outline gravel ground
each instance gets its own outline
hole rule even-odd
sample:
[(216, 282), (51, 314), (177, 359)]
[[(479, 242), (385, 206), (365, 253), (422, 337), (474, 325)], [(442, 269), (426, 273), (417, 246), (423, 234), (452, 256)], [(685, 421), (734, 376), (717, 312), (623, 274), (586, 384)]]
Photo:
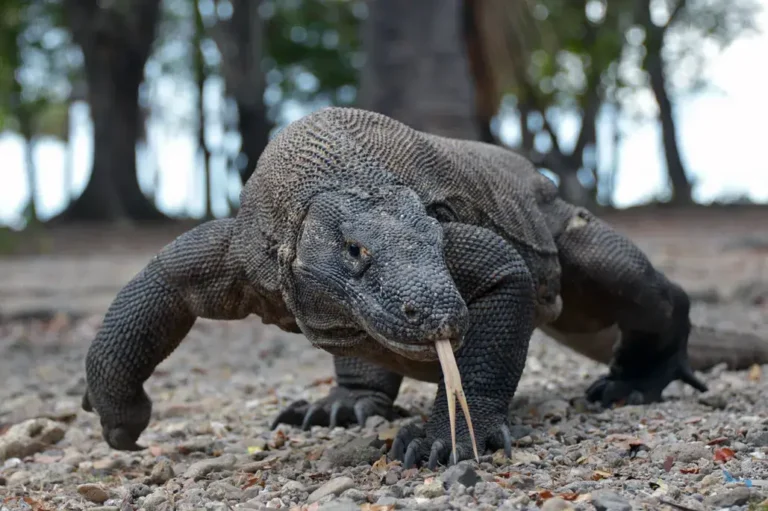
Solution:
[[(768, 366), (734, 372), (718, 367), (701, 375), (711, 389), (703, 395), (673, 383), (661, 404), (601, 410), (584, 402), (582, 395), (589, 383), (606, 370), (537, 333), (510, 416), (515, 443), (511, 460), (497, 453), (451, 468), (404, 470), (383, 455), (398, 427), (428, 414), (436, 386), (407, 380), (396, 403), (413, 415), (393, 422), (371, 417), (364, 427), (330, 429), (317, 427), (306, 433), (286, 427), (270, 432), (269, 424), (280, 408), (299, 398), (318, 399), (333, 385), (331, 356), (310, 347), (305, 338), (262, 325), (258, 319), (236, 322), (199, 321), (181, 347), (159, 367), (145, 387), (154, 402), (153, 420), (139, 442), (149, 447), (135, 454), (112, 451), (103, 442), (97, 417), (80, 410), (84, 355), (101, 319), (97, 313), (77, 318), (61, 314), (42, 319), (7, 319), (0, 327), (0, 509), (192, 510), (257, 509), (369, 510), (416, 509), (673, 510), (768, 509), (768, 443)], [(768, 332), (764, 287), (740, 285), (749, 282), (768, 282), (768, 252), (757, 239), (768, 234), (768, 225), (738, 223), (714, 237), (711, 221), (678, 220), (661, 225), (649, 220), (621, 224), (662, 268), (697, 292), (696, 320), (732, 326), (748, 323), (751, 329)], [(17, 282), (24, 265), (42, 264), (38, 259), (0, 261), (0, 282)], [(146, 256), (138, 254), (134, 266)]]

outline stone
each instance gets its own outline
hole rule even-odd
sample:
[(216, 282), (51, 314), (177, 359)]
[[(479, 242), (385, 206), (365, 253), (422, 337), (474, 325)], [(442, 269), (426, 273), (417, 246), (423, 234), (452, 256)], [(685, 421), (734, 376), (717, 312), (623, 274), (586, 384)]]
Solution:
[(468, 487), (473, 487), (482, 480), (472, 465), (468, 462), (462, 462), (456, 465), (453, 465), (446, 469), (441, 478), (446, 487), (450, 488), (453, 484), (458, 483)]
[(231, 454), (227, 454), (220, 457), (202, 460), (192, 464), (184, 473), (184, 478), (191, 478), (197, 480), (202, 478), (212, 472), (216, 472), (231, 469), (235, 464), (236, 460), (235, 456)]
[(763, 447), (768, 446), (768, 430), (763, 429), (763, 427), (759, 427), (751, 428), (747, 433), (746, 438), (746, 442), (751, 445), (757, 447)]
[(435, 478), (429, 482), (426, 482), (415, 489), (414, 494), (417, 497), (427, 498), (430, 499), (442, 496), (446, 492), (441, 481)]
[(284, 484), (280, 491), (283, 493), (298, 493), (302, 492), (306, 490), (305, 486), (300, 482), (291, 480)]
[(332, 467), (352, 467), (364, 464), (372, 464), (381, 457), (381, 448), (383, 441), (379, 440), (378, 435), (372, 435), (353, 440), (338, 448), (330, 450), (328, 457)]
[(10, 427), (6, 433), (0, 437), (0, 460), (5, 460), (9, 458), (23, 458), (42, 451), (61, 440), (65, 436), (66, 429), (63, 424), (46, 418), (39, 418), (25, 421)]
[(143, 502), (141, 507), (147, 511), (154, 511), (158, 510), (160, 506), (167, 502), (167, 496), (165, 490), (161, 488), (158, 488), (151, 494), (145, 498)]
[(560, 399), (553, 399), (540, 404), (538, 407), (538, 413), (540, 417), (547, 419), (561, 419), (566, 417), (570, 406), (568, 402)]
[(109, 493), (106, 488), (99, 484), (87, 483), (78, 486), (77, 489), (78, 493), (83, 496), (87, 500), (99, 504), (103, 503), (109, 499)]
[(336, 500), (323, 504), (318, 507), (318, 511), (359, 511), (359, 506), (353, 501), (345, 499), (341, 499)]
[(663, 464), (668, 456), (672, 457), (676, 463), (694, 463), (702, 459), (711, 459), (711, 452), (703, 442), (680, 442), (680, 443), (660, 445), (653, 449), (651, 453), (651, 459), (654, 463)]
[(733, 506), (741, 506), (747, 504), (753, 493), (751, 489), (746, 487), (737, 487), (737, 488), (726, 490), (715, 495), (708, 497), (705, 501), (706, 505), (716, 509), (723, 508), (729, 508)]
[(149, 478), (149, 484), (163, 485), (169, 480), (173, 478), (175, 474), (173, 469), (173, 465), (171, 461), (167, 459), (161, 459), (154, 466), (151, 471)]
[(597, 511), (632, 511), (631, 505), (620, 495), (611, 491), (603, 490), (592, 493), (592, 503)]
[(554, 498), (551, 498), (545, 501), (541, 508), (540, 507), (541, 511), (573, 511), (574, 509), (569, 502), (557, 497)]
[(354, 481), (348, 477), (338, 477), (327, 482), (310, 494), (308, 498), (308, 503), (313, 503), (318, 501), (324, 497), (331, 495), (337, 496), (346, 490), (354, 487), (355, 485)]

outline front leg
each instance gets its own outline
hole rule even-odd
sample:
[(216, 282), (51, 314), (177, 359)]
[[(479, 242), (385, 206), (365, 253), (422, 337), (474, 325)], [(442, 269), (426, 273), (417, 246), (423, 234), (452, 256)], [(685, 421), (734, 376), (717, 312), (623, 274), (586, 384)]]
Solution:
[[(451, 274), (469, 309), (470, 326), (456, 355), (463, 386), (471, 415), (479, 453), (504, 448), (508, 456), (511, 450), (508, 423), (509, 407), (524, 368), (529, 343), (534, 327), (534, 287), (532, 277), (522, 257), (509, 243), (487, 229), (463, 224), (444, 224), (445, 258)], [(425, 427), (413, 426), (401, 429), (393, 445), (391, 455), (409, 467), (427, 460), (430, 467), (448, 462), (451, 451), (451, 436), (445, 386), (441, 378), (431, 415)], [(456, 461), (472, 458), (473, 454), (469, 428), (461, 415), (457, 420)]]
[(403, 376), (356, 357), (344, 356), (334, 356), (334, 362), (337, 384), (325, 398), (311, 404), (305, 400), (297, 400), (279, 414), (272, 424), (272, 430), (280, 424), (300, 426), (306, 431), (313, 425), (332, 427), (345, 427), (356, 424), (364, 425), (368, 417), (379, 416), (391, 421), (394, 416), (393, 404), (398, 394)]
[(104, 438), (112, 448), (123, 450), (141, 449), (135, 442), (150, 420), (151, 402), (143, 389), (143, 384), (152, 374), (156, 366), (172, 353), (187, 334), (198, 317), (217, 319), (240, 319), (257, 310), (257, 302), (260, 298), (248, 282), (232, 246), (235, 219), (226, 219), (207, 222), (185, 233), (165, 247), (119, 292), (107, 311), (102, 325), (87, 354), (85, 363), (87, 386), (82, 405), (86, 411), (95, 410), (100, 417)]

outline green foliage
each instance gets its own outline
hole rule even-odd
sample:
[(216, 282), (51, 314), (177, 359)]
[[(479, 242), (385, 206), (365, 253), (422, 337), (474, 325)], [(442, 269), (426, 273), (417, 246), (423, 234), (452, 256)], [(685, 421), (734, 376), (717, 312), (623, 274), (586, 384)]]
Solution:
[(367, 13), (365, 1), (321, 0), (267, 0), (262, 3), (260, 9), (266, 25), (266, 52), (268, 56), (265, 68), (268, 86), (267, 93), (268, 104), (276, 111), (288, 101), (303, 103), (314, 103), (351, 104), (355, 98), (360, 68), (364, 62), (359, 35), (359, 23)]

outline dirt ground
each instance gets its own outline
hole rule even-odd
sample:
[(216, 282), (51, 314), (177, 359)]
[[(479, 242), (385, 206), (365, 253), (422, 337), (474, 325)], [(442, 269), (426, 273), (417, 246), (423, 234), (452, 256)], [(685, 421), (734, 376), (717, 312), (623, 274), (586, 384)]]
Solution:
[[(397, 427), (428, 413), (436, 386), (407, 380), (396, 403), (416, 416), (391, 422), (372, 417), (364, 427), (331, 430), (317, 427), (306, 433), (288, 427), (272, 432), (269, 424), (279, 409), (298, 398), (318, 399), (332, 386), (331, 356), (313, 349), (304, 338), (261, 325), (257, 318), (236, 322), (199, 321), (177, 351), (161, 365), (145, 387), (154, 403), (152, 423), (139, 441), (148, 449), (134, 453), (111, 451), (102, 440), (98, 417), (80, 410), (84, 355), (113, 296), (161, 247), (188, 226), (152, 228), (71, 228), (47, 234), (0, 261), (0, 509), (371, 509), (546, 509), (620, 510), (643, 509), (757, 509), (768, 494), (768, 390), (762, 365), (736, 372), (717, 367), (701, 375), (711, 389), (703, 395), (673, 383), (663, 404), (600, 410), (583, 402), (583, 390), (606, 369), (575, 354), (539, 333), (534, 336), (525, 372), (513, 405), (512, 422), (516, 440), (511, 460), (493, 452), (476, 462), (440, 470), (404, 470), (381, 456)], [(605, 218), (636, 242), (664, 272), (687, 288), (694, 299), (693, 319), (707, 324), (759, 332), (768, 341), (768, 209), (753, 208), (677, 211), (661, 209), (615, 213)]]

